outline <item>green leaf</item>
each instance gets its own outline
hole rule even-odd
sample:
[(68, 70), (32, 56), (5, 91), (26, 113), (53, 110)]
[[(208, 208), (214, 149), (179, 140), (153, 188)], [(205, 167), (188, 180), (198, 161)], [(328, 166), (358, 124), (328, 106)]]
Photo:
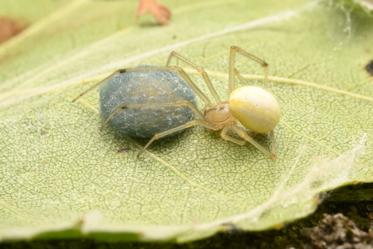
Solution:
[(341, 8), (341, 10), (347, 15), (349, 15), (349, 12), (353, 11), (357, 12), (361, 12), (365, 14), (373, 16), (373, 1), (371, 0), (337, 0), (336, 8)]
[[(31, 26), (22, 33), (0, 46), (0, 240), (39, 238), (72, 238), (84, 236), (104, 240), (136, 240), (189, 241), (209, 236), (217, 232), (237, 228), (253, 231), (280, 227), (285, 223), (304, 217), (314, 211), (321, 200), (318, 194), (348, 184), (373, 181), (373, 81), (364, 67), (372, 58), (373, 20), (366, 17), (352, 15), (348, 19), (343, 12), (321, 2), (296, 0), (276, 1), (211, 0), (207, 1), (163, 1), (174, 12), (171, 25), (160, 27), (135, 22), (136, 1), (100, 1), (78, 0), (69, 2), (40, 0), (33, 2), (35, 7), (48, 4), (49, 8), (30, 16)], [(270, 66), (269, 83), (262, 82), (262, 69), (243, 58), (239, 58), (239, 68), (245, 79), (240, 84), (258, 85), (271, 90), (278, 98), (284, 115), (275, 131), (278, 160), (271, 161), (251, 146), (240, 146), (226, 142), (203, 128), (193, 128), (178, 136), (165, 139), (155, 144), (139, 160), (135, 154), (144, 142), (117, 136), (109, 129), (100, 130), (97, 90), (75, 103), (70, 101), (81, 92), (116, 69), (144, 64), (164, 65), (169, 52), (174, 49), (207, 69), (219, 93), (226, 99), (228, 51), (230, 45), (237, 45), (266, 60)], [(0, 5), (11, 6), (8, 13), (26, 13), (27, 0), (18, 5), (12, 1), (0, 0)], [(196, 72), (187, 70), (202, 88), (203, 84)], [(117, 152), (126, 146), (129, 152)], [(261, 142), (268, 145), (268, 141), (263, 138)]]

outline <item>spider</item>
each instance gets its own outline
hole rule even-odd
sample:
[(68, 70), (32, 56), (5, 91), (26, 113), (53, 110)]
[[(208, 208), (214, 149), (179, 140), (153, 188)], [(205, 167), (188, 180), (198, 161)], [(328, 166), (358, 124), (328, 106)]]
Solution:
[[(276, 159), (273, 143), (272, 141), (270, 151), (256, 141), (249, 133), (250, 132), (269, 135), (270, 139), (274, 139), (273, 131), (279, 120), (281, 115), (279, 105), (276, 99), (271, 93), (264, 89), (256, 86), (245, 86), (236, 88), (235, 80), (235, 76), (240, 77), (240, 73), (235, 67), (236, 55), (239, 54), (259, 64), (264, 69), (264, 80), (268, 81), (268, 63), (254, 55), (237, 46), (231, 46), (229, 57), (229, 75), (228, 86), (229, 100), (221, 100), (206, 71), (175, 51), (172, 51), (169, 56), (165, 68), (157, 67), (158, 69), (175, 72), (186, 82), (197, 96), (201, 99), (204, 104), (203, 110), (199, 110), (195, 103), (187, 100), (179, 100), (175, 101), (158, 103), (138, 103), (132, 104), (124, 103), (116, 106), (104, 121), (103, 126), (107, 124), (117, 115), (125, 110), (134, 109), (146, 109), (168, 107), (183, 107), (187, 108), (194, 114), (194, 118), (178, 126), (155, 133), (142, 149), (138, 155), (144, 151), (155, 141), (188, 128), (195, 126), (202, 126), (213, 131), (220, 132), (220, 136), (225, 140), (242, 146), (247, 143), (251, 144), (271, 159)], [(209, 91), (213, 99), (211, 99), (198, 87), (180, 66), (170, 66), (173, 59), (180, 61), (191, 67), (201, 76)], [(106, 81), (103, 80), (79, 95), (73, 102), (95, 87)], [(125, 69), (121, 69), (104, 79), (110, 79), (114, 74), (127, 72)]]

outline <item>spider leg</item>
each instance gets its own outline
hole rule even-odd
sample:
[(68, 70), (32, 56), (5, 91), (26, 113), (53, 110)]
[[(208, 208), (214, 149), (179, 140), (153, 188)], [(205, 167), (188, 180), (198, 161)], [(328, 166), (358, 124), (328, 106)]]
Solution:
[(221, 100), (209, 77), (207, 73), (203, 68), (198, 66), (183, 56), (178, 53), (174, 51), (172, 51), (169, 56), (167, 61), (166, 66), (169, 67), (171, 63), (172, 58), (175, 58), (177, 62), (177, 65), (179, 60), (190, 66), (196, 70), (198, 74), (200, 74), (208, 88), (210, 92), (214, 98), (216, 102), (217, 103), (221, 102)]
[(262, 66), (264, 71), (264, 80), (267, 81), (268, 79), (268, 63), (263, 60), (260, 58), (250, 53), (239, 47), (235, 46), (231, 46), (230, 50), (229, 65), (229, 95), (235, 88), (235, 81), (234, 77), (237, 73), (239, 75), (238, 71), (235, 67), (236, 58), (236, 54), (238, 53), (254, 61)]
[(233, 130), (243, 139), (248, 142), (254, 146), (263, 153), (269, 157), (273, 160), (277, 159), (276, 158), (276, 155), (273, 153), (269, 151), (255, 140), (250, 136), (246, 133), (248, 132), (242, 128), (237, 126), (233, 126), (232, 129)]
[(173, 66), (171, 67), (169, 67), (169, 69), (174, 71), (180, 75), (187, 83), (193, 90), (202, 100), (205, 104), (205, 105), (209, 106), (213, 104), (212, 103), (211, 101), (200, 89), (192, 80), (188, 75), (181, 67)]
[(103, 79), (94, 84), (86, 90), (81, 93), (72, 100), (72, 102), (75, 102), (80, 98), (95, 88), (101, 84), (105, 82), (110, 78), (115, 75), (119, 73), (122, 73), (126, 71), (125, 69), (119, 69), (109, 75)]
[(173, 106), (174, 107), (182, 106), (187, 107), (197, 116), (201, 119), (203, 119), (203, 114), (196, 108), (194, 104), (189, 101), (185, 100), (182, 100), (174, 102), (157, 103), (153, 103), (147, 102), (149, 103), (134, 104), (130, 104), (124, 103), (119, 105), (113, 109), (113, 110), (103, 123), (102, 128), (103, 128), (118, 114), (127, 109), (148, 109)]
[(231, 127), (224, 127), (220, 134), (221, 137), (225, 140), (242, 146), (245, 145), (246, 141), (244, 140), (237, 139), (229, 135), (228, 133), (231, 129)]
[(203, 120), (201, 120), (195, 119), (197, 120), (193, 120), (186, 123), (177, 127), (158, 133), (153, 136), (139, 153), (138, 156), (142, 153), (155, 141), (160, 139), (164, 137), (180, 131), (191, 127), (199, 125), (212, 130), (216, 130), (218, 129), (214, 126)]
[(269, 138), (271, 143), (270, 146), (270, 152), (274, 155), (276, 155), (277, 147), (277, 145), (274, 132), (273, 130), (269, 132), (268, 135)]

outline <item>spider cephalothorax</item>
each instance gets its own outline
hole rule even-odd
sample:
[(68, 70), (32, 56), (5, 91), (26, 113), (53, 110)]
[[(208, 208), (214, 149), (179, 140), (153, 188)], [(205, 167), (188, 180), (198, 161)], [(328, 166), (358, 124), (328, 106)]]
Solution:
[(232, 125), (236, 122), (229, 109), (229, 104), (226, 102), (222, 102), (212, 107), (208, 108), (204, 111), (204, 117), (205, 121), (214, 125), (220, 130), (226, 126)]

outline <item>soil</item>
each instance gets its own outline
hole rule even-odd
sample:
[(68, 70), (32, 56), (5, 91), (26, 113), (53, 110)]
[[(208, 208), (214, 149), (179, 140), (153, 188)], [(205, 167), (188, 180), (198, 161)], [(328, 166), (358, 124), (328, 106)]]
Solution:
[(365, 67), (365, 69), (371, 77), (372, 75), (373, 77), (373, 60), (371, 60)]
[(322, 219), (317, 226), (313, 227), (309, 232), (309, 246), (306, 248), (326, 248), (351, 249), (355, 248), (368, 249), (373, 249), (373, 232), (366, 232), (358, 228), (354, 222), (342, 214), (340, 213), (334, 215), (324, 214)]

